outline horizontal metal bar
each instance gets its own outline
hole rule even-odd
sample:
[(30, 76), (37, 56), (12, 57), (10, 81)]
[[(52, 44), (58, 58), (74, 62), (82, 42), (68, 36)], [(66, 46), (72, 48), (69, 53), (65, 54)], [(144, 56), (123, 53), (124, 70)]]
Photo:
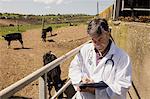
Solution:
[(76, 97), (77, 91), (74, 96), (73, 95), (72, 99), (76, 99)]
[(150, 11), (150, 9), (148, 8), (132, 8), (134, 9), (124, 7), (125, 5), (124, 4), (124, 0), (122, 0), (122, 4), (121, 11), (127, 10), (131, 11), (129, 10), (142, 11)]
[(71, 84), (71, 80), (69, 80), (58, 92), (50, 99), (55, 99), (57, 97), (63, 92), (64, 92), (67, 87)]
[(150, 11), (150, 9), (146, 8), (148, 9), (144, 8), (132, 8), (134, 9), (128, 8), (122, 8), (122, 11), (127, 10), (131, 11), (129, 10), (141, 11)]
[[(77, 53), (78, 53), (80, 49), (85, 43), (80, 46), (72, 50), (66, 54), (62, 56), (48, 64), (39, 69), (32, 73), (22, 79), (11, 85), (1, 91), (0, 92), (0, 99), (6, 99), (11, 96), (15, 93), (23, 88), (35, 80), (41, 76), (45, 73), (51, 70), (56, 67), (56, 66), (60, 64)], [(87, 43), (90, 41), (86, 42)]]

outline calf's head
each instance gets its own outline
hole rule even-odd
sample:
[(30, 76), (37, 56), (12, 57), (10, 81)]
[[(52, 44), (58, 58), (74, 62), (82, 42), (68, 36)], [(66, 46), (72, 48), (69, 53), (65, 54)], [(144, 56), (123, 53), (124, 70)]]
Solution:
[(6, 40), (7, 39), (6, 36), (2, 35), (2, 37)]
[(58, 58), (50, 51), (44, 55), (43, 58), (44, 65), (45, 65), (51, 62), (56, 59)]

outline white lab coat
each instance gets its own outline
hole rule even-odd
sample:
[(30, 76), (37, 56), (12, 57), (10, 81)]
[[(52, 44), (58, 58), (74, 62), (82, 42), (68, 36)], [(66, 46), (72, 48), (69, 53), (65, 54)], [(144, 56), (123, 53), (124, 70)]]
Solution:
[[(96, 87), (95, 94), (95, 95), (85, 92), (77, 92), (77, 99), (126, 99), (126, 94), (128, 90), (131, 85), (131, 64), (129, 56), (121, 49), (119, 48), (112, 42), (109, 52), (106, 54), (98, 64), (96, 67), (96, 52), (95, 52), (93, 43), (86, 44), (86, 45), (82, 47), (80, 51), (75, 57), (72, 61), (70, 65), (69, 72), (69, 77), (71, 78), (72, 84), (77, 84), (81, 81), (81, 77), (86, 76), (87, 76), (93, 79), (95, 83), (96, 82), (103, 81), (110, 87), (108, 87), (105, 89), (101, 90), (97, 88)], [(105, 66), (105, 62), (110, 58), (113, 53), (113, 57), (112, 60), (114, 61), (114, 65), (113, 67), (111, 62), (108, 62)], [(75, 89), (77, 88), (74, 85)]]

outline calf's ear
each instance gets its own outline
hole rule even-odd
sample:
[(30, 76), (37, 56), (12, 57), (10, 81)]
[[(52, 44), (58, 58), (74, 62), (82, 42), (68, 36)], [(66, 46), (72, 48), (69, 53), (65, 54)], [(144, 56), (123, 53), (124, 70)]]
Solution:
[(7, 36), (2, 35), (1, 37), (5, 38)]

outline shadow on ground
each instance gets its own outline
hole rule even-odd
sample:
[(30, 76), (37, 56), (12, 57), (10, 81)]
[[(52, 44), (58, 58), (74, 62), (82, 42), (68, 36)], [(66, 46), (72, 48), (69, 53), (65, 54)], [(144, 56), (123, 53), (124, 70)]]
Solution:
[(29, 97), (16, 96), (12, 96), (7, 99), (33, 99)]
[(12, 48), (15, 50), (27, 49), (33, 49), (31, 48), (23, 47), (25, 48)]
[(46, 40), (49, 42), (56, 42), (52, 39), (48, 39), (50, 40)]

